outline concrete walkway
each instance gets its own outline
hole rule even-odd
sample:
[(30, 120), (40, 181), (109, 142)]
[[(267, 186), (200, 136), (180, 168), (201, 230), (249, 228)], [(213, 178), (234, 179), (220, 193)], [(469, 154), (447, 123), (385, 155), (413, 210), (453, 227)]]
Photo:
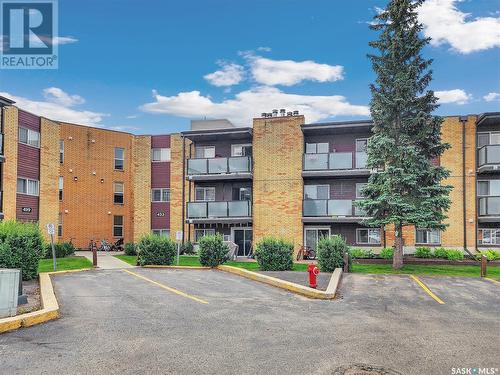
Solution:
[[(97, 251), (97, 264), (98, 268), (103, 269), (114, 269), (133, 268), (133, 266), (113, 256), (116, 255), (122, 255), (124, 252), (109, 252)], [(77, 251), (76, 255), (84, 256), (92, 262), (93, 260), (93, 255), (91, 251)]]

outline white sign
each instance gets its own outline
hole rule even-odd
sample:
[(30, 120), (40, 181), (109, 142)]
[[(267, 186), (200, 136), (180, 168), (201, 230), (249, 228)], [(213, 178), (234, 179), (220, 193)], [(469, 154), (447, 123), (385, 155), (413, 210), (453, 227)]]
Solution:
[(183, 232), (181, 231), (176, 231), (176, 241), (182, 241), (183, 236)]
[(50, 223), (48, 223), (46, 227), (47, 227), (47, 231), (49, 235), (55, 235), (55, 228), (54, 224)]

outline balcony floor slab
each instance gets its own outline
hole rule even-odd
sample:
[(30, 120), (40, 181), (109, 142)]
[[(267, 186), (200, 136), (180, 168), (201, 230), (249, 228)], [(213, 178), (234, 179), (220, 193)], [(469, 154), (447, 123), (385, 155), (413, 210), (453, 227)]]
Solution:
[(251, 180), (252, 178), (252, 173), (232, 173), (228, 174), (218, 174), (196, 175), (190, 175), (186, 176), (186, 179), (190, 181), (205, 181), (228, 180)]

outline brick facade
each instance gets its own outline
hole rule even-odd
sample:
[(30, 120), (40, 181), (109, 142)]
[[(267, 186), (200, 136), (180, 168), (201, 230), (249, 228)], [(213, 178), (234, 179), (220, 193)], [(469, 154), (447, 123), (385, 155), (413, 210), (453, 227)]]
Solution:
[(133, 136), (132, 161), (133, 165), (132, 176), (133, 183), (132, 188), (132, 223), (133, 229), (132, 240), (136, 242), (144, 235), (150, 233), (151, 217), (151, 169), (150, 165), (151, 161), (151, 136)]
[(266, 236), (273, 236), (282, 238), (293, 242), (296, 251), (303, 242), (302, 217), (302, 202), (303, 190), (302, 167), (304, 141), (302, 131), (300, 127), (304, 122), (304, 116), (291, 116), (272, 119), (259, 118), (254, 120), (253, 137), (253, 244), (257, 243)]
[(4, 112), (5, 116), (4, 123), (4, 150), (5, 160), (3, 163), (3, 208), (4, 218), (7, 220), (12, 219), (16, 219), (16, 206), (17, 196), (16, 192), (17, 176), (17, 166), (18, 162), (17, 158), (18, 152), (18, 109), (13, 106), (6, 107)]

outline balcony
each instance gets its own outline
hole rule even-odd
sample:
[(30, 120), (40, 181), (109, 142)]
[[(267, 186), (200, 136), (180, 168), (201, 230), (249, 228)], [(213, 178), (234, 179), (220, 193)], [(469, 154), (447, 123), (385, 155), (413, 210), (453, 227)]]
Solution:
[(252, 201), (209, 201), (207, 202), (187, 202), (187, 221), (191, 223), (247, 223), (252, 221)]
[(478, 173), (487, 172), (500, 172), (500, 145), (486, 145), (479, 148), (478, 153)]
[(334, 200), (330, 199), (316, 200), (307, 199), (303, 201), (303, 222), (360, 222), (367, 218), (366, 213), (360, 208), (354, 205), (354, 201), (348, 199)]
[(328, 153), (304, 154), (303, 163), (303, 177), (316, 177), (353, 176), (365, 176), (370, 175), (370, 170), (366, 167), (367, 159), (367, 152), (335, 152), (333, 153)]
[(239, 157), (207, 158), (189, 159), (187, 163), (187, 178), (190, 180), (195, 180), (199, 181), (208, 180), (245, 179), (251, 179), (252, 175), (252, 158), (248, 156), (243, 156)]
[(483, 222), (500, 222), (500, 196), (490, 196), (488, 197), (480, 197), (478, 200), (478, 221)]

